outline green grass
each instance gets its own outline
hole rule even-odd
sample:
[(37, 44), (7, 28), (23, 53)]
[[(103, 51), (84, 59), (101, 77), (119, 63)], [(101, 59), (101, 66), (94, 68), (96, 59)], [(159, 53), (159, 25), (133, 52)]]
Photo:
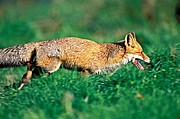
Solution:
[[(143, 64), (149, 68), (145, 71), (140, 71), (130, 63), (119, 70), (113, 76), (99, 75), (95, 75), (87, 77), (80, 77), (78, 72), (61, 69), (48, 77), (44, 78), (33, 79), (29, 84), (19, 91), (16, 89), (17, 85), (12, 84), (20, 82), (22, 75), (26, 72), (26, 67), (10, 68), (0, 69), (0, 118), (3, 119), (50, 119), (70, 119), (74, 118), (83, 119), (159, 119), (176, 119), (180, 118), (180, 56), (180, 43), (179, 41), (180, 27), (174, 16), (174, 9), (176, 4), (176, 0), (168, 1), (154, 1), (152, 5), (147, 4), (143, 7), (144, 4), (139, 0), (124, 0), (120, 1), (116, 0), (88, 0), (84, 1), (80, 0), (76, 1), (71, 0), (65, 1), (46, 1), (42, 0), (38, 2), (34, 1), (20, 1), (1, 1), (0, 6), (0, 48), (8, 47), (14, 45), (30, 42), (46, 40), (61, 37), (74, 36), (86, 38), (102, 43), (107, 42), (112, 42), (123, 39), (126, 33), (132, 31), (136, 33), (138, 40), (143, 47), (144, 51), (151, 59), (151, 64)], [(150, 11), (151, 18), (147, 17)], [(6, 89), (4, 89), (5, 86), (10, 86)]]

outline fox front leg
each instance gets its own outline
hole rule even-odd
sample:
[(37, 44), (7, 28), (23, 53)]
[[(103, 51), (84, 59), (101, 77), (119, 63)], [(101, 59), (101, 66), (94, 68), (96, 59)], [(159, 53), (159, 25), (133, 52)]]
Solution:
[(33, 68), (31, 63), (29, 61), (27, 64), (27, 72), (23, 75), (21, 84), (20, 85), (18, 89), (19, 91), (24, 85), (24, 84), (28, 83), (32, 77), (32, 68)]

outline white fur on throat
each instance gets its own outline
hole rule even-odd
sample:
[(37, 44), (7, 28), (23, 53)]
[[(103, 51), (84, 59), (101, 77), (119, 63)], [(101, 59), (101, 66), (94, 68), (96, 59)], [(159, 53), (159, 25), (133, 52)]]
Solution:
[(132, 54), (126, 54), (122, 60), (121, 62), (114, 64), (108, 64), (105, 68), (101, 68), (95, 71), (94, 74), (105, 74), (112, 75), (114, 73), (124, 65), (125, 65), (129, 62), (136, 59), (136, 58), (139, 59), (143, 60), (143, 58), (141, 56)]
[(94, 74), (105, 74), (112, 75), (114, 73), (124, 65), (125, 65), (130, 61), (128, 57), (124, 57), (121, 62), (113, 64), (110, 64), (105, 67), (106, 68), (99, 69), (94, 72)]

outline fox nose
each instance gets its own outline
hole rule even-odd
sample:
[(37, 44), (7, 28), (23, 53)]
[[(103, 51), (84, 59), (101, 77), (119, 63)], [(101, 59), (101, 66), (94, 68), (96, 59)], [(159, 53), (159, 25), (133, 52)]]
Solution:
[(144, 62), (150, 63), (150, 58), (147, 59), (143, 61), (146, 61)]
[(150, 63), (150, 59), (143, 51), (142, 53), (144, 62)]

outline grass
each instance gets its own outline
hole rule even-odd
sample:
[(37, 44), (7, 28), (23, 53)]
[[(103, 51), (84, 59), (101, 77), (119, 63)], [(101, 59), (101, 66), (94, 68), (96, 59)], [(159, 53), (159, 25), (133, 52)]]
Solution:
[[(111, 0), (99, 0), (83, 1), (79, 0), (75, 2), (71, 0), (65, 1), (46, 1), (42, 0), (38, 2), (32, 1), (1, 1), (0, 8), (0, 48), (8, 47), (14, 45), (30, 42), (46, 40), (61, 37), (73, 36), (82, 37), (94, 40), (101, 43), (108, 42), (113, 42), (124, 38), (126, 33), (132, 31), (136, 33), (138, 40), (142, 45), (145, 52), (151, 59), (151, 64), (143, 64), (149, 68), (145, 71), (141, 71), (136, 68), (130, 63), (119, 70), (113, 76), (99, 75), (94, 75), (87, 78), (79, 76), (79, 72), (61, 69), (48, 77), (35, 79), (21, 90), (19, 91), (13, 86), (13, 82), (18, 83), (25, 72), (26, 68), (24, 67), (0, 69), (0, 118), (5, 119), (13, 119), (17, 118), (32, 119), (67, 119), (71, 118), (86, 119), (97, 119), (101, 118), (108, 119), (145, 119), (178, 119), (180, 116), (180, 64), (179, 56), (180, 52), (179, 35), (180, 28), (175, 18), (173, 9), (176, 4), (177, 0), (169, 1), (154, 1), (150, 5), (139, 0), (125, 0), (121, 1)], [(3, 88), (8, 85), (7, 89)]]

